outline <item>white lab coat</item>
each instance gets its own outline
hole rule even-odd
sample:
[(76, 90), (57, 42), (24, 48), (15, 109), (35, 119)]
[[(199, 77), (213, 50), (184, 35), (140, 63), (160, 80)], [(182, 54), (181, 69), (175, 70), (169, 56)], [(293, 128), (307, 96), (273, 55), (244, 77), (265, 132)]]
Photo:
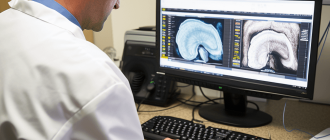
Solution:
[(104, 140), (108, 139), (117, 140), (142, 140), (143, 136), (130, 87), (128, 82), (122, 73), (108, 57), (99, 49), (94, 45), (85, 40), (83, 33), (79, 27), (71, 22), (59, 13), (37, 2), (25, 0), (14, 0), (9, 3), (12, 8), (0, 13), (0, 139), (13, 139), (44, 140), (48, 139), (59, 140), (67, 140), (71, 139), (86, 140)]

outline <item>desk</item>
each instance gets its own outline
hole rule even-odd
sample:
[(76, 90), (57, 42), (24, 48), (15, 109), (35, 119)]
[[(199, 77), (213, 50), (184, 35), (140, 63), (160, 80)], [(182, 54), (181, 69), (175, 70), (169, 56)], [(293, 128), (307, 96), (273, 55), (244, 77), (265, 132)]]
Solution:
[[(330, 105), (313, 104), (304, 102), (299, 102), (298, 100), (284, 99), (281, 100), (269, 100), (266, 102), (256, 102), (259, 106), (261, 110), (269, 114), (273, 117), (273, 121), (269, 124), (265, 126), (253, 128), (241, 128), (224, 125), (210, 122), (200, 117), (198, 113), (198, 109), (196, 109), (195, 114), (195, 118), (199, 120), (206, 121), (203, 123), (206, 127), (209, 126), (231, 130), (233, 131), (237, 131), (266, 138), (269, 138), (269, 132), (273, 140), (309, 140), (312, 136), (298, 131), (288, 132), (283, 128), (282, 122), (282, 118), (285, 101), (287, 101), (287, 104), (285, 118), (285, 123), (286, 127), (290, 130), (294, 128), (300, 129), (308, 132), (315, 135), (324, 130), (325, 129), (330, 127)], [(192, 120), (192, 111), (193, 107), (186, 105), (182, 105), (175, 108), (165, 111), (148, 113), (144, 112), (139, 112), (139, 118), (141, 124), (145, 122), (155, 116), (171, 116), (181, 118), (188, 120)], [(168, 107), (160, 107), (149, 105), (142, 104), (139, 110), (147, 111), (163, 109)], [(200, 96), (196, 96), (191, 100), (200, 101), (206, 101), (204, 97)], [(186, 95), (182, 95), (178, 98), (183, 98), (187, 99), (190, 97)], [(169, 106), (170, 107), (180, 103), (181, 102), (177, 102)], [(252, 108), (256, 108), (254, 106), (249, 104), (248, 106)]]

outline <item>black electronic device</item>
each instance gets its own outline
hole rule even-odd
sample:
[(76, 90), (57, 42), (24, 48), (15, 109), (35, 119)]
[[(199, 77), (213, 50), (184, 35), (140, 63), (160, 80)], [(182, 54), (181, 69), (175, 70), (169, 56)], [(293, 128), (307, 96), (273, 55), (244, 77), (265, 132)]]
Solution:
[(174, 139), (185, 140), (269, 140), (264, 138), (256, 136), (224, 129), (211, 127), (211, 126), (206, 127), (205, 125), (192, 122), (187, 120), (174, 117), (166, 116), (156, 116), (141, 125), (145, 139), (150, 140), (163, 140), (167, 137)]
[[(155, 54), (155, 31), (150, 27), (144, 27), (137, 30), (131, 30), (126, 32), (125, 39), (125, 44), (124, 51), (121, 64), (121, 69), (124, 75), (125, 75), (129, 82), (134, 96), (135, 102), (140, 103), (143, 99), (143, 103), (148, 104), (161, 106), (165, 106), (173, 100), (179, 94), (175, 92), (176, 87), (174, 81), (173, 83), (169, 77), (168, 79), (164, 73), (157, 73), (156, 69), (157, 65)], [(155, 86), (152, 88), (149, 86)]]
[(196, 0), (192, 2), (188, 0), (157, 0), (156, 19), (156, 57), (159, 70), (176, 81), (224, 91), (224, 104), (202, 106), (199, 111), (200, 116), (211, 121), (239, 127), (253, 127), (265, 125), (272, 121), (272, 117), (266, 113), (247, 108), (247, 96), (252, 96), (270, 99), (280, 99), (284, 97), (312, 99), (314, 88), (321, 13), (322, 1), (316, 0), (273, 0), (265, 1), (247, 0), (238, 2), (234, 0)]

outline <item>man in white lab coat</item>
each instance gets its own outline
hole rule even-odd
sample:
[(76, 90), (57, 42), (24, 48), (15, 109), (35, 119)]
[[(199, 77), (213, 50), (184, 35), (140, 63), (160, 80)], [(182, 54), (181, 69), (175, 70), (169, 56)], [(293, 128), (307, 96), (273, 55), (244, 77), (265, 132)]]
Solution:
[(109, 58), (93, 44), (86, 41), (82, 29), (91, 29), (95, 31), (100, 31), (106, 18), (114, 7), (119, 9), (119, 0), (13, 0), (8, 4), (12, 7), (0, 14), (0, 139), (17, 139), (40, 140), (52, 139), (56, 140), (83, 139), (90, 140), (96, 139), (103, 140), (109, 139), (116, 140), (142, 140), (143, 136), (130, 87), (128, 81), (121, 72)]

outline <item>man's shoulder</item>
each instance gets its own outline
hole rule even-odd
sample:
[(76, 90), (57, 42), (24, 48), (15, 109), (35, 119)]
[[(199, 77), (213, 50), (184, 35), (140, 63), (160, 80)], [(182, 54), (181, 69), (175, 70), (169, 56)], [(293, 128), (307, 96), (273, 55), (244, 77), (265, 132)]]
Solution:
[[(23, 39), (27, 39), (32, 38), (30, 39), (38, 38), (57, 39), (63, 38), (70, 39), (77, 38), (73, 33), (55, 24), (51, 23), (30, 15), (21, 11), (11, 8), (1, 13), (0, 14), (0, 30), (3, 32), (0, 32), (0, 36), (1, 38), (1, 33), (6, 33), (5, 35), (8, 37), (14, 36), (18, 39), (22, 38)], [(63, 22), (63, 24), (66, 23), (70, 23), (68, 20), (67, 22)], [(53, 20), (57, 20), (55, 17)], [(56, 37), (60, 37), (61, 38), (56, 38)], [(32, 41), (34, 40), (30, 40), (28, 41)]]
[(41, 54), (46, 54), (48, 53), (61, 55), (62, 54), (73, 53), (76, 51), (86, 50), (88, 54), (89, 53), (97, 57), (103, 53), (93, 44), (80, 37), (75, 36), (74, 34), (67, 30), (57, 26), (28, 15), (17, 10), (13, 9), (9, 9), (1, 13), (0, 14), (0, 36), (1, 40), (0, 45), (1, 46), (0, 50), (4, 49), (10, 52), (14, 51), (18, 51), (26, 53), (33, 51), (38, 52)]

